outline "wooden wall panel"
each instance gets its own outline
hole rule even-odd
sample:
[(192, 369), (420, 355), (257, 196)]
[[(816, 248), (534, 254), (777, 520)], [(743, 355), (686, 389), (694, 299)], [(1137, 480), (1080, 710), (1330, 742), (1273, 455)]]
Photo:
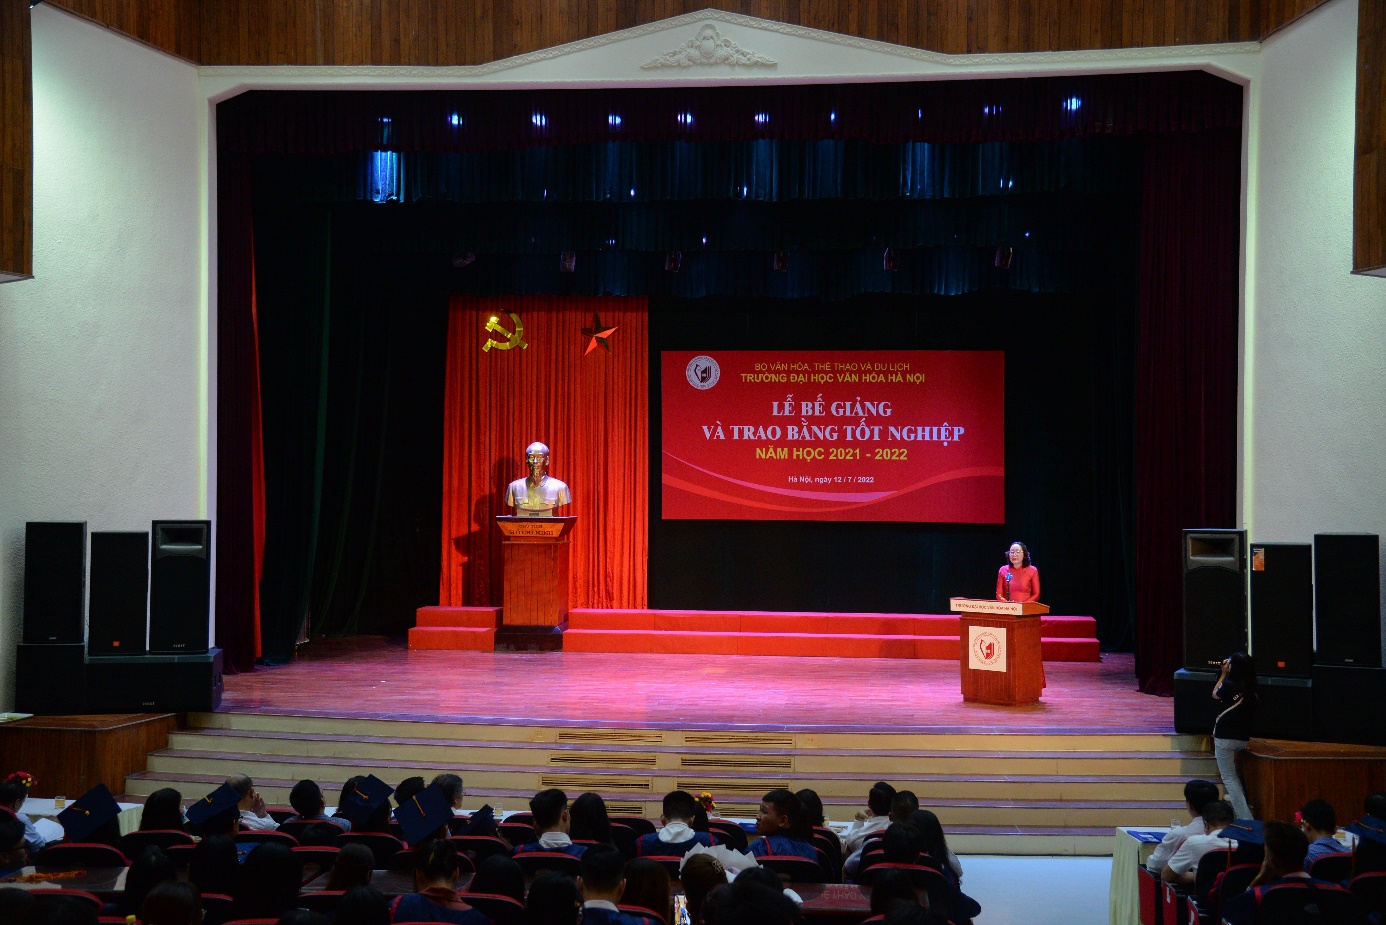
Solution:
[(1386, 271), (1386, 0), (1360, 0), (1359, 9), (1354, 204), (1353, 271)]
[(113, 794), (123, 794), (126, 776), (146, 770), (148, 753), (167, 747), (169, 733), (183, 727), (176, 714), (113, 714), (97, 716), (64, 716), (36, 717), (0, 725), (0, 753), (5, 756), (4, 766), (9, 770), (22, 769), (34, 775), (38, 781), (31, 795), (50, 798), (59, 794), (74, 799), (98, 783), (104, 783)]
[(32, 274), (32, 87), (30, 14), (27, 0), (0, 0), (0, 279), (26, 277)]
[(201, 0), (48, 0), (53, 5), (122, 33), (174, 55), (195, 62), (199, 60), (199, 8)]

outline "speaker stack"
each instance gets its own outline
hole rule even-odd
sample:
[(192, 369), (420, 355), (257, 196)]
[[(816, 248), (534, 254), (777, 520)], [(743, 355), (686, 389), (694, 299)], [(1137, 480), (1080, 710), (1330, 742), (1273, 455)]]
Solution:
[(1183, 669), (1176, 672), (1174, 680), (1175, 727), (1178, 732), (1188, 734), (1209, 734), (1218, 710), (1211, 696), (1221, 661), (1234, 652), (1247, 650), (1246, 531), (1231, 529), (1185, 529), (1182, 536), (1183, 620)]
[(1313, 736), (1313, 580), (1312, 547), (1308, 544), (1278, 543), (1253, 543), (1250, 547), (1250, 567), (1249, 576), (1251, 640), (1260, 689), (1255, 733), (1263, 737), (1304, 740)]
[(1316, 652), (1312, 671), (1315, 692), (1314, 731), (1317, 740), (1386, 746), (1386, 716), (1378, 706), (1386, 700), (1386, 675), (1381, 659), (1380, 537), (1373, 534), (1316, 534), (1313, 539)]
[(95, 532), (90, 535), (90, 580), (88, 585), (88, 540), (86, 523), (29, 523), (26, 532), (24, 618), (24, 641), (18, 648), (16, 709), (37, 714), (210, 711), (219, 706), (222, 694), (222, 652), (210, 647), (210, 521), (154, 521), (150, 532)]

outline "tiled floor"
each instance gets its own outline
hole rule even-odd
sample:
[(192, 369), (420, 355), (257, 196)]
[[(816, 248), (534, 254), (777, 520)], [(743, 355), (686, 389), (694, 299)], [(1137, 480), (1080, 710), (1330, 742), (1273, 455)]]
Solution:
[(979, 856), (962, 858), (964, 868), (963, 889), (983, 906), (983, 913), (976, 921), (992, 925), (1105, 925), (1109, 920), (1111, 858), (1009, 857)]
[(1006, 707), (963, 703), (960, 696), (958, 666), (947, 662), (910, 660), (572, 653), (411, 652), (401, 641), (357, 637), (312, 642), (291, 665), (228, 676), (221, 710), (306, 715), (469, 722), (621, 727), (868, 732), (986, 733), (993, 732), (1091, 734), (1172, 732), (1172, 700), (1138, 694), (1130, 654), (1104, 655), (1101, 663), (1047, 663), (1048, 688), (1038, 706)]

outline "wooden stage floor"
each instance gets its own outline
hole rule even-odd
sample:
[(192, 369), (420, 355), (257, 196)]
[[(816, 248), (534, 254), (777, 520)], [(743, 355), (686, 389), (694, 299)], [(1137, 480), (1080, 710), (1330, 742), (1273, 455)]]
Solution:
[(1174, 734), (1172, 700), (1137, 693), (1131, 654), (1105, 654), (1100, 663), (1046, 663), (1048, 686), (1041, 705), (1008, 708), (962, 702), (957, 664), (943, 661), (842, 658), (809, 659), (744, 656), (685, 656), (646, 654), (447, 652), (408, 650), (403, 641), (358, 636), (342, 640), (317, 640), (302, 647), (292, 664), (226, 677), (221, 712), (467, 723), (625, 728), (862, 733), (990, 734)]

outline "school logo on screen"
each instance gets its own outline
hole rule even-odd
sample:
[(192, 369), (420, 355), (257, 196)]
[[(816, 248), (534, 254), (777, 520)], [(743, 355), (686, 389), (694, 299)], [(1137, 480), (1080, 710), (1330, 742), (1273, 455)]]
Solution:
[(709, 389), (716, 385), (720, 377), (720, 368), (716, 360), (709, 356), (701, 355), (690, 360), (686, 368), (686, 378), (690, 385), (699, 390)]

